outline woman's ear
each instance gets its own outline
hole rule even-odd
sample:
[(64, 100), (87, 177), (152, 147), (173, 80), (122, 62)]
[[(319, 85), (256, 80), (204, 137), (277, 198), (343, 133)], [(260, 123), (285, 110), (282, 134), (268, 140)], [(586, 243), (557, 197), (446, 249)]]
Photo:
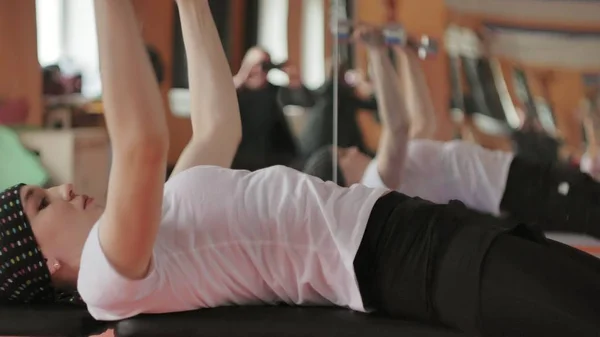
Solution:
[(54, 275), (59, 269), (60, 271), (61, 266), (60, 262), (57, 260), (47, 260), (46, 263), (51, 275)]

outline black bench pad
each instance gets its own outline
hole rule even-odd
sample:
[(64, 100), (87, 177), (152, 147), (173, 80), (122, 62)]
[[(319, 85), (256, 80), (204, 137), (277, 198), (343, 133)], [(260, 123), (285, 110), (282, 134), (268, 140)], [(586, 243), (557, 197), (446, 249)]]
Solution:
[(120, 337), (248, 337), (254, 336), (269, 337), (307, 337), (331, 337), (336, 336), (359, 337), (465, 337), (465, 335), (442, 328), (428, 326), (353, 312), (349, 310), (337, 308), (293, 307), (247, 307), (228, 307), (173, 314), (149, 315), (143, 315), (119, 322), (115, 326), (115, 336)]
[(85, 308), (68, 305), (17, 306), (11, 305), (9, 306), (0, 306), (0, 336), (38, 336), (51, 337), (55, 336), (70, 337), (88, 336), (102, 333), (107, 330), (108, 324), (104, 322), (99, 322), (93, 319)]

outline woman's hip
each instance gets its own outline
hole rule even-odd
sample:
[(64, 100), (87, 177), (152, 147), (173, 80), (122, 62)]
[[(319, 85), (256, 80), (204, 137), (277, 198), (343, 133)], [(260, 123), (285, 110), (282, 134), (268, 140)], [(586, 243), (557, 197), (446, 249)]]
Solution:
[[(375, 206), (354, 262), (354, 266), (362, 297), (366, 308), (409, 319), (438, 323), (441, 310), (445, 316), (454, 309), (475, 310), (474, 306), (478, 297), (478, 284), (484, 257), (495, 238), (504, 233), (511, 233), (536, 240), (543, 240), (543, 235), (537, 231), (467, 209), (461, 202), (453, 201), (444, 205), (439, 205), (417, 198), (410, 198), (399, 193), (392, 193), (381, 198)], [(448, 297), (434, 300), (434, 289), (440, 289), (439, 282), (444, 282), (441, 287), (447, 287)], [(458, 284), (462, 289), (450, 289)], [(452, 282), (445, 281), (450, 277)]]

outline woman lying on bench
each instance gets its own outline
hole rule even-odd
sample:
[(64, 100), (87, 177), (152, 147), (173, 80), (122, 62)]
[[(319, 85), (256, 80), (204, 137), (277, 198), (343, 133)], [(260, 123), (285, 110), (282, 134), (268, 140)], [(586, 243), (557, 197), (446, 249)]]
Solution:
[[(194, 136), (167, 184), (163, 183), (168, 147), (165, 114), (157, 85), (144, 50), (131, 3), (124, 0), (96, 0), (95, 5), (107, 121), (114, 155), (107, 205), (103, 207), (65, 187), (47, 191), (29, 186), (17, 186), (0, 195), (2, 234), (0, 238), (0, 299), (14, 304), (55, 301), (57, 291), (77, 288), (92, 315), (99, 320), (117, 320), (143, 313), (166, 313), (221, 306), (285, 303), (296, 305), (327, 305), (347, 307), (357, 311), (374, 311), (394, 318), (447, 326), (475, 334), (529, 336), (596, 336), (599, 330), (600, 264), (592, 257), (563, 252), (529, 229), (467, 210), (461, 203), (438, 205), (384, 189), (360, 185), (344, 188), (284, 167), (274, 167), (252, 172), (227, 170), (240, 138), (240, 124), (231, 74), (206, 0), (178, 0), (189, 64)], [(367, 28), (358, 33), (369, 45), (381, 110), (407, 111), (397, 96), (396, 80), (382, 81), (382, 74), (393, 70), (378, 33)], [(399, 148), (389, 158), (402, 165), (403, 150)], [(389, 125), (387, 131), (407, 131), (407, 125)]]
[[(405, 163), (402, 169), (384, 155), (400, 145), (389, 142), (380, 142), (377, 158), (373, 158), (355, 148), (340, 148), (338, 152), (338, 183), (345, 187), (359, 182), (370, 187), (388, 187), (413, 197), (418, 197), (438, 203), (446, 203), (452, 200), (459, 200), (472, 209), (495, 215), (506, 214), (517, 221), (538, 225), (543, 231), (558, 231), (588, 234), (600, 238), (600, 185), (588, 175), (566, 165), (542, 164), (512, 153), (488, 150), (476, 144), (460, 140), (445, 142), (429, 140), (435, 130), (436, 123), (433, 103), (415, 52), (395, 47), (399, 63), (399, 75), (401, 92), (406, 104), (411, 123)], [(328, 181), (333, 179), (331, 146), (318, 150), (306, 163), (304, 172)], [(402, 117), (397, 111), (392, 111), (387, 117), (383, 111), (379, 111), (384, 125)]]

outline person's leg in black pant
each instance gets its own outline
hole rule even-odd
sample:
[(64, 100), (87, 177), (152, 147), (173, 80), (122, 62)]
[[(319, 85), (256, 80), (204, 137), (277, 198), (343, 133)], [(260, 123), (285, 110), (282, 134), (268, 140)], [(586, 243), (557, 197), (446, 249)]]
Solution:
[(589, 254), (571, 246), (552, 240), (548, 239), (548, 245), (557, 253), (563, 254), (568, 257), (577, 261), (577, 263), (584, 265), (591, 270), (595, 271), (600, 276), (600, 259), (597, 257)]
[[(586, 266), (592, 260), (581, 261), (573, 255), (564, 255), (564, 250), (548, 245), (540, 244), (510, 235), (500, 235), (491, 246), (484, 261), (481, 279), (481, 315), (480, 319), (485, 337), (506, 336), (583, 337), (600, 336), (600, 274), (595, 270)], [(600, 264), (600, 259), (595, 264)]]
[(436, 205), (426, 201), (393, 193), (379, 200), (370, 219), (355, 261), (357, 278), (365, 306), (396, 318), (446, 326), (474, 336), (494, 337), (499, 336), (587, 337), (600, 336), (600, 260), (556, 242), (547, 240), (535, 229), (467, 209), (462, 203), (452, 202), (447, 205)]
[(543, 231), (571, 232), (591, 235), (600, 238), (600, 183), (596, 182), (588, 175), (565, 165), (553, 164), (541, 164), (516, 155), (511, 164), (500, 208), (511, 218), (519, 222), (538, 225)]

